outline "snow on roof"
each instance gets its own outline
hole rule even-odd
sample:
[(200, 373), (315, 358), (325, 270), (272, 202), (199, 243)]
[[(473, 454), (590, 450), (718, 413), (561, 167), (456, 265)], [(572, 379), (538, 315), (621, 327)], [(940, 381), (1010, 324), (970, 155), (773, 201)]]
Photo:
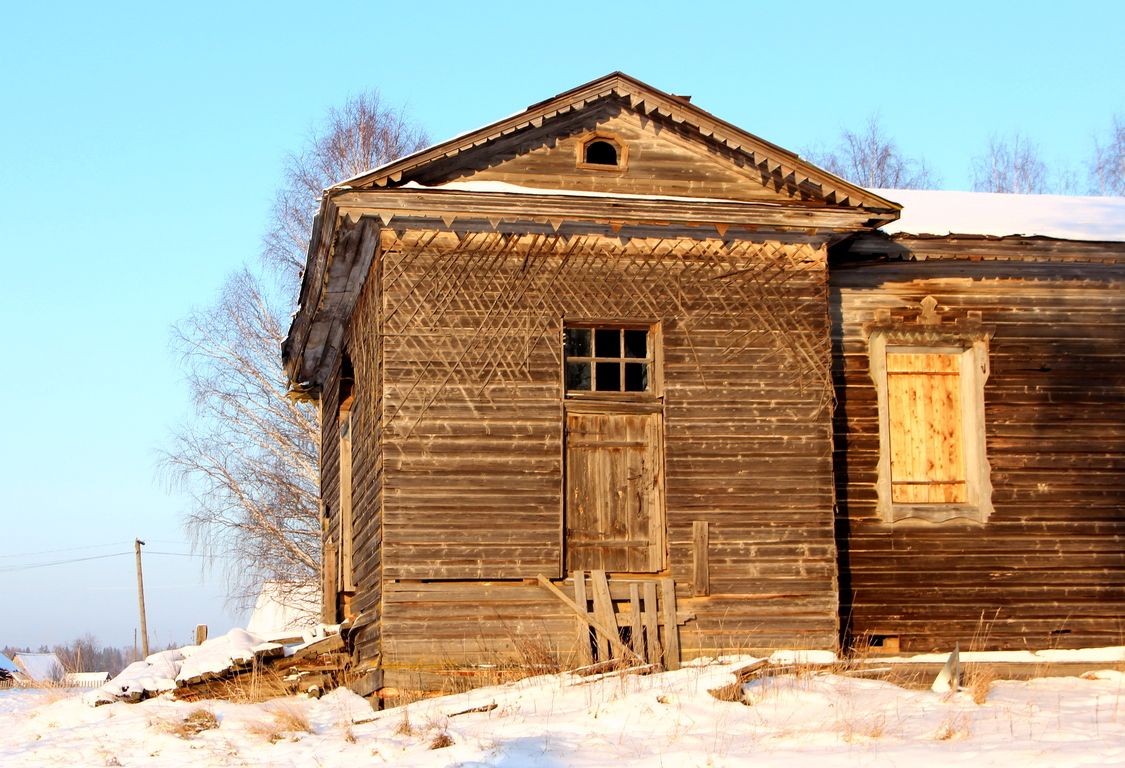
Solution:
[(43, 681), (61, 680), (65, 672), (62, 664), (55, 653), (17, 653), (14, 658), (15, 664), (24, 671), (26, 675), (34, 680)]
[(320, 606), (320, 590), (318, 585), (286, 585), (271, 581), (262, 585), (246, 629), (250, 632), (269, 640), (300, 634), (319, 623)]
[(1031, 195), (921, 190), (871, 189), (872, 193), (903, 204), (900, 219), (881, 227), (885, 233), (942, 236), (953, 234), (991, 236), (1038, 236), (1071, 240), (1125, 242), (1125, 197), (1090, 197), (1051, 195)]
[(19, 671), (15, 664), (7, 656), (0, 652), (0, 670), (4, 670), (10, 672), (17, 672)]
[(600, 198), (612, 198), (714, 203), (752, 205), (757, 206), (781, 204), (767, 201), (751, 201), (721, 198), (690, 197), (663, 195), (649, 195), (633, 193), (608, 192), (568, 189), (528, 187), (495, 180), (451, 181), (440, 185), (427, 186), (414, 182), (408, 182), (397, 189), (408, 190), (427, 190), (504, 193), (509, 194), (543, 195)]

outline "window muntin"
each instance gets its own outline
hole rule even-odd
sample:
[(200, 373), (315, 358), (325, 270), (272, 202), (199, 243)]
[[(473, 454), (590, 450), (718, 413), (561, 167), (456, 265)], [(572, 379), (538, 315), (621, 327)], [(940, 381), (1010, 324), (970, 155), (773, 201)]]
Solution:
[(583, 393), (650, 394), (654, 392), (655, 338), (652, 326), (621, 326), (575, 325), (564, 328), (565, 388), (568, 395)]

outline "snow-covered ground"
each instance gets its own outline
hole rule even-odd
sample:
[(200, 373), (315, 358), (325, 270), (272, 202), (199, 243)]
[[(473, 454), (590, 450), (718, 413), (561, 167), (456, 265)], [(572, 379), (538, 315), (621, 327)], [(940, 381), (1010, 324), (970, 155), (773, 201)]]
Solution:
[[(567, 674), (544, 676), (374, 713), (364, 700), (342, 689), (317, 700), (293, 697), (260, 704), (176, 702), (165, 696), (134, 704), (118, 703), (92, 708), (78, 693), (0, 690), (0, 766), (302, 766), (390, 765), (537, 768), (628, 766), (783, 766), (787, 768), (847, 766), (898, 766), (914, 768), (961, 766), (1017, 766), (1021, 768), (1125, 765), (1125, 674), (1114, 671), (1095, 672), (1083, 678), (1050, 678), (1021, 682), (996, 681), (975, 691), (943, 695), (926, 690), (908, 690), (882, 682), (832, 675), (783, 676), (750, 683), (745, 687), (745, 703), (718, 700), (707, 692), (732, 682), (731, 671), (752, 661), (747, 658), (695, 663), (679, 671), (655, 675), (583, 678)], [(213, 727), (192, 735), (181, 727), (186, 717), (208, 726), (206, 714), (214, 715)]]

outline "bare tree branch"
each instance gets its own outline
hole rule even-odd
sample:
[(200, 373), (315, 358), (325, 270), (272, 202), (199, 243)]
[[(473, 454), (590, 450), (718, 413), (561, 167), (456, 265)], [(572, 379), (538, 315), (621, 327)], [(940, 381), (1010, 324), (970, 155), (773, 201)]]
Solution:
[(184, 520), (196, 550), (226, 562), (230, 596), (245, 605), (265, 581), (276, 582), (275, 589), (283, 594), (288, 586), (316, 582), (320, 567), (321, 528), (319, 506), (319, 415), (315, 407), (290, 400), (279, 354), (288, 326), (288, 313), (305, 259), (312, 219), (323, 188), (424, 146), (427, 137), (402, 112), (383, 105), (376, 91), (350, 99), (340, 110), (330, 110), (323, 130), (312, 135), (303, 151), (289, 157), (282, 186), (276, 195), (271, 226), (263, 238), (262, 271), (240, 270), (229, 277), (215, 305), (192, 313), (174, 329), (174, 344), (183, 357), (196, 417), (178, 431), (163, 456), (163, 468), (193, 499)]
[(872, 188), (925, 189), (936, 187), (938, 181), (923, 160), (904, 157), (894, 141), (884, 134), (877, 115), (872, 115), (861, 133), (846, 129), (842, 130), (836, 148), (830, 151), (814, 150), (806, 153), (810, 161), (830, 172), (862, 187)]
[(1105, 145), (1095, 140), (1094, 153), (1089, 166), (1090, 191), (1094, 194), (1102, 195), (1125, 196), (1125, 118), (1119, 115), (1114, 115), (1108, 141)]
[(1016, 132), (1009, 138), (992, 136), (985, 154), (972, 158), (973, 191), (1025, 194), (1041, 194), (1049, 191), (1047, 167), (1041, 159), (1038, 147), (1024, 136)]
[(426, 133), (409, 120), (403, 109), (390, 107), (383, 102), (377, 90), (351, 97), (340, 109), (330, 109), (324, 130), (312, 136), (303, 151), (288, 157), (285, 169), (285, 181), (276, 194), (271, 225), (263, 240), (263, 259), (286, 277), (296, 281), (304, 267), (310, 224), (317, 208), (322, 191), (329, 186), (422, 148), (429, 142)]

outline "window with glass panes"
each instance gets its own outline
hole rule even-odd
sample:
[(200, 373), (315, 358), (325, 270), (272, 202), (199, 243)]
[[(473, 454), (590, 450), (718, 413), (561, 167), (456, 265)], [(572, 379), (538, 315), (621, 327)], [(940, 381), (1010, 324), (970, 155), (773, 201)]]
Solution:
[(654, 389), (655, 366), (654, 337), (651, 327), (567, 326), (564, 331), (565, 373), (565, 385), (567, 393), (652, 393)]

